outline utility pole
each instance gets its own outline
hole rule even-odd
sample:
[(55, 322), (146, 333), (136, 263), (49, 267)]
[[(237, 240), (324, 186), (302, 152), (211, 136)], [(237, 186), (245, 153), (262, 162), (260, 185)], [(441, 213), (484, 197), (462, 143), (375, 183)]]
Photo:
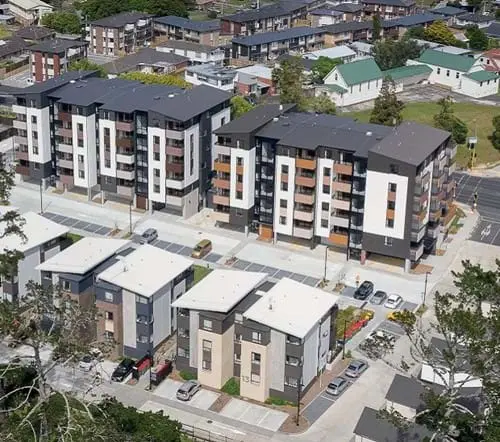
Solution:
[(39, 192), (40, 190), (40, 214), (43, 214), (43, 179), (40, 179)]
[(131, 199), (129, 206), (129, 232), (131, 236), (132, 234), (132, 203), (133, 203)]
[(302, 375), (298, 381), (297, 392), (297, 405), (296, 420), (296, 424), (297, 428), (299, 426), (300, 408), (302, 384)]
[(348, 320), (344, 320), (344, 324), (343, 341), (342, 356), (342, 360), (346, 359), (345, 358), (346, 339), (347, 321)]

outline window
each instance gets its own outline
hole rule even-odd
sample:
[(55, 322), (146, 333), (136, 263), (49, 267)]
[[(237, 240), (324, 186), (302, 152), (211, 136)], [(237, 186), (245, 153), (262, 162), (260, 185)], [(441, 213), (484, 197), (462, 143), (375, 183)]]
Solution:
[(147, 321), (147, 316), (138, 314), (136, 318), (136, 322), (140, 323), (147, 324), (148, 320)]
[(438, 66), (437, 70), (437, 74), (440, 75), (441, 70)]
[(221, 117), (221, 121), (220, 125), (223, 126), (225, 123), (225, 117), (223, 117), (222, 119)]
[(155, 152), (154, 151), (153, 156), (154, 161), (160, 161), (160, 154), (159, 152)]
[(68, 291), (72, 290), (71, 289), (71, 285), (69, 281), (63, 281), (62, 284), (63, 290)]
[(394, 228), (394, 220), (392, 219), (387, 218), (386, 221), (386, 227), (390, 228)]
[(322, 190), (324, 194), (330, 194), (330, 186), (328, 185), (323, 185)]
[(110, 137), (110, 128), (106, 127), (104, 129), (104, 136), (106, 137)]
[(235, 317), (234, 322), (237, 323), (242, 323), (243, 321), (243, 315), (240, 313), (235, 313)]
[(113, 293), (109, 292), (105, 292), (105, 301), (109, 302), (113, 302), (114, 298), (114, 297)]
[(40, 154), (39, 153), (39, 149), (38, 146), (33, 146), (32, 151), (33, 149), (33, 154), (36, 155)]
[(243, 175), (237, 174), (237, 182), (239, 183), (243, 183)]
[(147, 304), (148, 302), (147, 298), (144, 298), (146, 297), (136, 295), (135, 299), (136, 301), (136, 303)]
[(234, 363), (236, 364), (240, 364), (241, 362), (241, 354), (239, 354), (235, 353), (234, 356)]
[(105, 168), (109, 168), (111, 167), (111, 163), (109, 159), (105, 159)]
[(160, 185), (155, 184), (153, 187), (153, 192), (156, 193), (160, 193)]
[(287, 217), (285, 216), (280, 216), (279, 221), (280, 225), (286, 225), (287, 223)]
[(78, 141), (78, 147), (84, 147), (84, 140), (79, 138)]
[(389, 169), (390, 173), (394, 174), (398, 174), (399, 172), (399, 166), (395, 164), (390, 164)]
[(153, 169), (154, 173), (155, 178), (156, 177), (160, 177), (160, 169), (155, 169), (157, 168)]
[(284, 174), (288, 174), (289, 172), (289, 166), (287, 165), (282, 165), (281, 168), (281, 173)]
[(37, 122), (37, 117), (33, 115), (32, 117), (31, 115), (31, 122), (32, 124), (36, 124)]
[(84, 156), (82, 155), (78, 155), (78, 162), (83, 163), (84, 161)]
[(460, 75), (458, 71), (456, 74), (456, 79), (459, 79)]
[(395, 202), (393, 201), (387, 201), (387, 209), (392, 210), (396, 209), (395, 208)]
[(204, 319), (203, 322), (203, 328), (206, 330), (211, 331), (213, 326), (212, 321), (210, 320)]
[(39, 139), (38, 138), (38, 132), (36, 131), (32, 131), (32, 138), (35, 140)]
[(370, 88), (370, 81), (368, 81), (367, 86), (367, 90), (371, 89)]
[(238, 200), (242, 200), (243, 198), (243, 192), (241, 191), (236, 191), (236, 199)]
[(160, 144), (160, 137), (158, 136), (153, 136), (153, 143), (156, 144)]
[(114, 333), (106, 330), (104, 333), (105, 340), (108, 341), (113, 341), (114, 339)]
[(288, 183), (286, 182), (282, 182), (281, 181), (280, 186), (281, 191), (288, 191)]
[(325, 202), (322, 202), (322, 206), (321, 204), (322, 211), (329, 211), (329, 203)]
[(236, 157), (236, 162), (237, 166), (243, 166), (243, 158), (241, 157)]
[(202, 347), (203, 347), (203, 351), (211, 351), (212, 349), (212, 342), (208, 340), (203, 340)]
[(298, 385), (298, 380), (296, 378), (290, 377), (286, 376), (288, 377), (285, 377), (285, 385), (293, 387), (297, 387)]
[(112, 184), (113, 182), (113, 178), (108, 176), (103, 177), (105, 178), (105, 183), (108, 184)]
[(36, 170), (40, 170), (40, 163), (34, 163), (34, 169)]
[(323, 171), (323, 175), (326, 177), (329, 177), (331, 173), (331, 169), (327, 167), (324, 167)]
[(147, 336), (145, 335), (139, 335), (137, 339), (137, 342), (142, 343), (148, 343), (149, 340)]
[(300, 360), (296, 357), (287, 355), (286, 358), (286, 364), (288, 365), (297, 366), (300, 364)]
[(449, 77), (450, 75), (450, 70), (446, 70), (446, 76)]
[(206, 371), (211, 371), (211, 361), (207, 360), (202, 360), (202, 369)]
[(84, 179), (85, 177), (85, 172), (81, 170), (79, 170), (78, 173), (79, 178)]
[(235, 211), (235, 215), (239, 217), (242, 217), (243, 215), (243, 211), (240, 209), (236, 208)]
[(193, 175), (194, 167), (194, 134), (190, 134), (190, 175)]
[(261, 361), (261, 354), (252, 352), (251, 355), (251, 360), (252, 364), (255, 364), (260, 365)]
[(252, 333), (252, 341), (256, 343), (261, 343), (262, 337), (262, 333), (254, 331)]
[(185, 357), (185, 358), (189, 357), (189, 350), (184, 349), (179, 347), (177, 353), (178, 356), (181, 357)]
[(108, 320), (113, 321), (113, 312), (106, 311), (105, 314), (105, 319)]
[(283, 199), (280, 199), (280, 207), (283, 208), (287, 208), (287, 200)]
[(235, 334), (235, 336), (234, 340), (236, 343), (240, 343), (242, 339), (242, 335), (240, 334)]
[(390, 183), (389, 182), (388, 187), (389, 192), (396, 192), (397, 190), (397, 184), (395, 183)]
[(256, 384), (260, 384), (260, 375), (255, 373), (251, 373), (251, 383)]
[(389, 237), (385, 237), (384, 240), (384, 245), (389, 247), (393, 245), (393, 238)]
[(321, 220), (321, 227), (324, 228), (328, 228), (329, 225), (328, 220), (322, 219)]

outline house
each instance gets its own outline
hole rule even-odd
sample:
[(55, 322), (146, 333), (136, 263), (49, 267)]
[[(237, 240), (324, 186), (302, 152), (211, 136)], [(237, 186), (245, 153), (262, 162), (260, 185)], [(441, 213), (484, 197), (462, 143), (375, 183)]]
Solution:
[(69, 65), (74, 62), (87, 58), (87, 49), (88, 43), (83, 41), (58, 39), (52, 39), (43, 41), (30, 47), (29, 46), (30, 58), (30, 71), (35, 82), (45, 81), (58, 76), (68, 71)]
[(373, 45), (365, 42), (358, 41), (356, 42), (352, 42), (349, 46), (355, 53), (358, 58), (363, 57), (371, 57), (372, 55)]
[(452, 6), (442, 6), (431, 9), (429, 12), (434, 13), (444, 18), (444, 20), (448, 26), (452, 26), (456, 23), (457, 17), (462, 15), (467, 14), (467, 10), (459, 8)]
[(420, 27), (426, 28), (433, 23), (442, 19), (443, 18), (436, 14), (428, 13), (421, 13), (403, 17), (395, 18), (389, 21), (384, 24), (386, 27), (390, 23), (398, 28), (398, 36), (401, 37), (411, 28)]
[[(28, 212), (21, 215), (25, 222), (22, 228), (26, 240), (15, 234), (3, 236), (0, 240), (0, 249), (5, 250), (16, 250), (22, 253), (23, 257), (18, 263), (16, 272), (8, 277), (4, 275), (0, 289), (0, 298), (4, 301), (15, 302), (21, 302), (27, 293), (26, 284), (30, 281), (41, 284), (41, 274), (37, 266), (58, 253), (66, 246), (65, 235), (69, 232), (69, 228), (63, 226), (33, 212)], [(17, 210), (10, 207), (3, 207), (1, 211), (3, 215), (8, 210)], [(6, 228), (6, 223), (0, 226), (3, 235)]]
[(155, 73), (162, 74), (169, 74), (183, 71), (188, 65), (190, 60), (186, 57), (172, 53), (160, 51), (150, 48), (141, 48), (138, 52), (120, 57), (102, 66), (107, 73), (109, 78), (114, 78), (122, 73), (133, 72)]
[(246, 67), (237, 69), (237, 75), (235, 81), (235, 88), (237, 93), (247, 96), (250, 95), (254, 95), (259, 96), (267, 94), (273, 95), (276, 92), (272, 77), (272, 69), (263, 65), (253, 65)]
[(499, 21), (495, 21), (488, 26), (483, 29), (487, 36), (493, 39), (500, 39), (500, 23)]
[(429, 77), (429, 82), (439, 84), (450, 88), (454, 91), (466, 95), (478, 98), (496, 94), (498, 90), (498, 79), (494, 75), (486, 74), (481, 65), (481, 62), (475, 58), (464, 55), (456, 55), (442, 52), (437, 49), (426, 49), (417, 60), (408, 60), (407, 65), (424, 64), (432, 68), (432, 72)]
[(166, 52), (171, 53), (185, 57), (189, 59), (190, 64), (198, 64), (209, 63), (219, 65), (223, 65), (225, 58), (224, 50), (210, 46), (185, 41), (169, 40), (156, 45), (156, 50), (160, 52)]
[(333, 10), (343, 13), (342, 20), (344, 22), (356, 21), (360, 21), (363, 19), (364, 15), (363, 5), (356, 3), (346, 3), (342, 2), (332, 7)]
[(32, 43), (37, 43), (42, 41), (51, 39), (55, 37), (55, 32), (51, 29), (41, 26), (32, 25), (22, 28), (15, 32), (14, 36), (21, 38), (26, 41)]
[(479, 56), (479, 60), (485, 70), (500, 73), (500, 49), (490, 49)]
[(324, 78), (324, 85), (321, 89), (322, 94), (326, 94), (335, 102), (337, 106), (347, 106), (358, 103), (375, 99), (379, 94), (382, 84), (383, 77), (381, 71), (378, 66), (372, 58), (368, 58), (335, 66), (331, 72)]
[(343, 12), (331, 9), (316, 9), (309, 12), (309, 19), (312, 27), (316, 27), (335, 24), (344, 21), (344, 14)]
[(332, 59), (338, 59), (345, 63), (352, 61), (355, 58), (356, 54), (354, 51), (347, 46), (343, 45), (339, 45), (331, 48), (326, 48), (310, 52), (305, 53), (302, 57), (309, 60), (317, 60), (321, 57), (326, 57)]
[(464, 27), (476, 25), (479, 29), (488, 28), (495, 20), (493, 15), (485, 15), (468, 13), (461, 15), (457, 16), (455, 21), (454, 26), (459, 27)]
[(110, 16), (91, 22), (85, 27), (86, 35), (85, 39), (89, 44), (89, 52), (94, 54), (111, 55), (117, 56), (134, 52), (141, 48), (149, 45), (153, 39), (153, 15), (140, 12), (124, 12), (122, 13)]
[(194, 85), (200, 85), (202, 84), (233, 93), (235, 85), (235, 78), (237, 74), (236, 70), (226, 67), (210, 65), (211, 64), (202, 64), (188, 67), (186, 68), (184, 77), (186, 81)]
[(159, 37), (165, 37), (174, 40), (182, 40), (212, 46), (216, 46), (219, 44), (220, 20), (201, 21), (197, 21), (175, 16), (165, 16), (154, 18), (154, 27), (155, 35)]
[(44, 15), (53, 12), (54, 7), (40, 0), (8, 0), (9, 10), (11, 14), (15, 17), (16, 21), (20, 23), (24, 26), (37, 25), (41, 23), (41, 20)]
[(389, 19), (397, 17), (402, 17), (412, 15), (416, 13), (416, 4), (415, 0), (360, 0), (360, 3), (363, 7), (365, 16), (372, 16), (377, 14), (384, 19)]
[(18, 63), (22, 66), (29, 64), (29, 57), (27, 51), (29, 44), (21, 38), (14, 36), (7, 40), (0, 40), (0, 62), (7, 64), (9, 63), (14, 64)]
[(178, 299), (192, 286), (194, 275), (193, 262), (185, 257), (145, 244), (119, 259), (102, 271), (96, 274), (95, 293), (96, 307), (101, 314), (97, 326), (97, 335), (116, 342), (115, 355), (140, 358), (149, 352), (152, 356), (158, 347), (177, 330), (177, 310), (171, 305)]
[(325, 35), (324, 39), (326, 48), (328, 47), (346, 44), (356, 41), (366, 41), (372, 38), (373, 23), (370, 21), (352, 21), (348, 22), (345, 22), (323, 27), (325, 31)]

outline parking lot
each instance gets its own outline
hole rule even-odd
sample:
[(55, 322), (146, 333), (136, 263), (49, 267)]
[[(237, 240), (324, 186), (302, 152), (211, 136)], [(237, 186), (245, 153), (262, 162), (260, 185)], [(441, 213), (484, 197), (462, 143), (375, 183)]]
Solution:
[[(186, 403), (194, 407), (205, 410), (209, 409), (211, 405), (215, 402), (220, 395), (219, 394), (209, 390), (201, 388), (192, 398), (191, 400)], [(178, 401), (176, 397), (177, 390), (184, 383), (166, 378), (154, 391), (154, 396), (162, 397), (166, 399)]]
[(49, 212), (45, 212), (41, 215), (57, 223), (74, 229), (81, 230), (94, 234), (99, 235), (105, 236), (111, 233), (112, 229), (104, 226), (76, 219), (76, 218), (69, 217)]

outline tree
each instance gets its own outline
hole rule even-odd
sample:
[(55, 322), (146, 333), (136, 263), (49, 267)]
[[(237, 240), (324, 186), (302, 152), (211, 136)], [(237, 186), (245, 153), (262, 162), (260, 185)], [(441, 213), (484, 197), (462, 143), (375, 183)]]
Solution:
[(422, 26), (416, 26), (408, 29), (406, 33), (404, 35), (405, 38), (416, 39), (421, 39), (421, 40), (425, 39), (425, 28)]
[(463, 47), (464, 45), (461, 41), (457, 40), (453, 33), (443, 21), (436, 21), (427, 27), (424, 32), (424, 36), (426, 40), (446, 45), (450, 45), (454, 46)]
[(106, 78), (107, 74), (103, 66), (92, 62), (87, 59), (82, 59), (72, 62), (69, 66), (69, 70), (74, 71), (98, 71), (99, 77)]
[(395, 90), (395, 84), (391, 78), (384, 78), (382, 86), (379, 96), (375, 99), (375, 103), (370, 118), (370, 123), (386, 125), (387, 126), (395, 126), (400, 124), (402, 120), (402, 112), (404, 108), (404, 103), (398, 99)]
[(377, 12), (374, 16), (373, 14), (372, 23), (373, 23), (372, 40), (374, 41), (379, 41), (381, 37), (382, 25), (381, 21), (380, 16)]
[(322, 84), (324, 79), (332, 70), (337, 64), (342, 64), (342, 60), (338, 58), (334, 59), (324, 56), (320, 56), (313, 65), (311, 70), (314, 83)]
[(474, 12), (475, 12), (480, 10), (485, 0), (467, 0), (467, 2), (468, 6), (472, 7)]
[(79, 34), (83, 31), (82, 30), (80, 19), (77, 15), (71, 12), (63, 11), (58, 12), (54, 12), (49, 14), (45, 14), (42, 18), (42, 23), (43, 25), (60, 33)]
[(237, 118), (254, 108), (254, 106), (247, 100), (243, 97), (239, 96), (235, 96), (231, 98), (231, 109), (232, 119)]
[(464, 122), (454, 115), (453, 104), (453, 100), (450, 96), (440, 99), (438, 102), (440, 109), (438, 113), (434, 117), (434, 126), (436, 127), (450, 132), (455, 143), (460, 144), (464, 144), (466, 141), (468, 130), (467, 126)]
[[(425, 405), (415, 418), (416, 422), (426, 426), (434, 435), (433, 440), (446, 440), (452, 442), (463, 442), (476, 441), (492, 442), (500, 440), (500, 260), (496, 261), (496, 270), (487, 270), (466, 260), (462, 262), (463, 268), (462, 272), (453, 272), (455, 289), (452, 293), (435, 293), (434, 306), (435, 319), (427, 326), (417, 319), (413, 313), (396, 314), (396, 319), (403, 328), (410, 342), (410, 363), (425, 363), (431, 367), (440, 380), (441, 388), (427, 388), (427, 392), (423, 397)], [(383, 414), (394, 422), (405, 425), (408, 421), (386, 409)], [(482, 385), (480, 392), (475, 392), (465, 389), (466, 382), (481, 381)], [(442, 339), (438, 346), (430, 338), (437, 335)], [(409, 367), (408, 363), (402, 359), (402, 366)], [(458, 376), (459, 373), (467, 373), (468, 377)]]
[(469, 48), (481, 51), (489, 49), (489, 40), (485, 32), (480, 29), (476, 24), (472, 26), (468, 26), (465, 32), (466, 37), (469, 39)]
[(305, 110), (314, 112), (320, 114), (325, 114), (336, 115), (336, 108), (335, 104), (331, 99), (324, 95), (319, 96), (310, 98), (305, 101)]
[(186, 89), (190, 89), (192, 87), (191, 83), (186, 82), (182, 77), (176, 75), (164, 74), (160, 74), (137, 72), (129, 72), (120, 75), (120, 78), (133, 81), (138, 81), (144, 84), (159, 84), (164, 85), (175, 86)]
[(496, 115), (493, 119), (492, 121), (494, 130), (493, 131), (491, 138), (492, 143), (495, 148), (500, 150), (500, 115)]
[(372, 54), (377, 64), (382, 71), (398, 67), (405, 66), (408, 59), (418, 58), (420, 56), (422, 49), (416, 41), (411, 39), (404, 38), (398, 41), (392, 40), (379, 41), (375, 43), (372, 50)]
[(273, 80), (280, 92), (280, 100), (281, 104), (294, 103), (299, 106), (303, 103), (304, 97), (302, 88), (304, 81), (303, 66), (299, 57), (292, 57), (283, 61), (280, 66), (275, 68), (272, 73)]

